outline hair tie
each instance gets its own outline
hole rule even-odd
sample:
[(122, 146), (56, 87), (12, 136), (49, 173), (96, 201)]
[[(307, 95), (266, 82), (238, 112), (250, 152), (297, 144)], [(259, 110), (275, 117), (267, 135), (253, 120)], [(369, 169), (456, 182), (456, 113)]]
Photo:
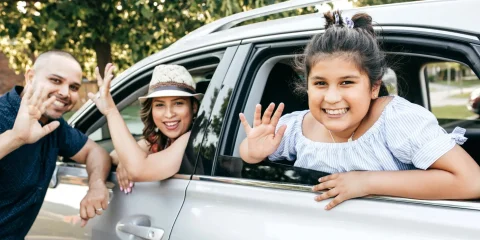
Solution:
[(350, 18), (346, 17), (345, 18), (345, 22), (347, 27), (353, 29), (354, 25), (354, 23)]
[[(345, 17), (343, 22), (346, 27), (352, 29), (353, 29), (354, 25), (354, 23), (350, 18), (346, 17)], [(338, 13), (336, 12), (334, 13), (334, 17), (335, 25), (341, 26), (340, 25), (340, 17)]]

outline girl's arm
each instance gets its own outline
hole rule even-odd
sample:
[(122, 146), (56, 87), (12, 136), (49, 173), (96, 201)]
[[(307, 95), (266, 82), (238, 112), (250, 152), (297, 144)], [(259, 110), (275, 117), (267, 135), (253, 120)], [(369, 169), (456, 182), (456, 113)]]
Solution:
[(452, 149), (442, 156), (431, 165), (429, 169), (425, 170), (393, 171), (357, 171), (333, 174), (319, 179), (320, 184), (314, 186), (312, 191), (326, 191), (314, 199), (318, 201), (330, 198), (334, 198), (331, 202), (326, 205), (325, 209), (329, 210), (344, 201), (350, 199), (370, 195), (377, 195), (392, 196), (419, 199), (471, 199), (480, 198), (480, 168), (472, 158), (460, 146), (456, 145)]
[(165, 179), (170, 177), (177, 173), (180, 167), (181, 162), (187, 145), (190, 132), (184, 134), (180, 137), (170, 146), (166, 149), (157, 153), (149, 154), (138, 144), (130, 133), (118, 110), (114, 111), (111, 111), (106, 115), (108, 124), (115, 149), (119, 160), (125, 168), (132, 181), (136, 182), (147, 181), (156, 181)]
[(378, 172), (368, 172), (367, 190), (368, 194), (394, 196), (421, 199), (469, 199), (480, 198), (480, 168), (477, 164), (465, 150), (456, 144), (455, 147), (449, 151), (432, 164), (429, 169), (425, 170), (398, 171)]

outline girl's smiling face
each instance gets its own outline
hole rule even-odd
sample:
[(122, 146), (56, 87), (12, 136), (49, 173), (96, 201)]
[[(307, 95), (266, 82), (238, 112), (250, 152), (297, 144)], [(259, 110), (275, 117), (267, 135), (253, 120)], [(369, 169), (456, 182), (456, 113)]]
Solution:
[(313, 117), (331, 131), (348, 138), (359, 125), (368, 112), (372, 100), (378, 96), (380, 85), (371, 86), (370, 81), (367, 74), (360, 70), (353, 60), (346, 56), (334, 56), (321, 59), (313, 64), (308, 76), (308, 98), (309, 108)]
[(197, 106), (192, 101), (190, 97), (159, 97), (152, 100), (152, 114), (153, 120), (158, 129), (167, 137), (173, 140), (177, 139), (179, 137), (188, 131), (193, 120), (193, 117), (197, 110)]

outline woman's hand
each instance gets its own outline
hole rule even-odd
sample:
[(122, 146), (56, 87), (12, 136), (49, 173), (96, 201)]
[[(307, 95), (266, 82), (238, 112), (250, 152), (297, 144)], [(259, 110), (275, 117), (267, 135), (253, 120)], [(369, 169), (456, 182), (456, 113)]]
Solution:
[(248, 156), (253, 159), (262, 160), (274, 152), (279, 146), (287, 126), (281, 126), (275, 134), (275, 130), (284, 108), (284, 104), (280, 103), (273, 116), (272, 114), (276, 104), (271, 103), (265, 111), (262, 119), (260, 119), (261, 111), (261, 105), (257, 103), (254, 116), (253, 128), (250, 127), (243, 113), (240, 113), (240, 119), (243, 125), (247, 135), (248, 145)]
[(99, 72), (98, 66), (95, 71), (98, 87), (99, 85), (99, 89), (98, 94), (88, 93), (88, 97), (95, 103), (97, 107), (103, 115), (108, 116), (112, 112), (117, 110), (115, 103), (110, 93), (110, 84), (113, 77), (113, 72), (114, 68), (113, 64), (109, 63), (105, 66), (104, 78), (102, 78)]
[(134, 186), (134, 184), (130, 179), (126, 170), (122, 165), (122, 163), (119, 163), (116, 170), (117, 181), (119, 185), (120, 191), (122, 191), (126, 194), (131, 193)]
[(368, 188), (368, 184), (369, 172), (365, 171), (351, 171), (353, 172), (338, 173), (323, 177), (319, 179), (320, 184), (316, 185), (311, 189), (314, 191), (320, 191), (325, 190), (325, 192), (320, 195), (315, 197), (315, 201), (321, 201), (330, 198), (334, 198), (324, 209), (329, 210), (341, 203), (349, 199), (361, 197), (369, 195)]

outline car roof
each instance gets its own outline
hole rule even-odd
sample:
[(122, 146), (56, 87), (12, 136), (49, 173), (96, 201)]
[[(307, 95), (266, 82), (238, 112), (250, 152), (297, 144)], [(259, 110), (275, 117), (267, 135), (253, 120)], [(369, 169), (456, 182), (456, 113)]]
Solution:
[[(274, 13), (310, 6), (329, 1), (297, 0), (299, 1), (289, 1), (232, 15), (221, 19), (201, 27), (180, 39), (169, 47), (140, 61), (120, 75), (125, 76), (147, 65), (154, 64), (163, 58), (184, 52), (204, 48), (210, 46), (222, 45), (226, 46), (239, 44), (241, 40), (282, 34), (310, 31), (321, 31), (324, 27), (324, 20), (321, 13), (316, 13), (272, 20), (234, 27), (238, 23)], [(371, 16), (375, 24), (384, 27), (390, 26), (413, 27), (452, 31), (477, 36), (476, 41), (480, 35), (480, 28), (474, 19), (480, 8), (480, 0), (427, 0), (421, 1), (383, 5), (350, 9), (341, 11), (344, 17), (350, 17), (359, 12), (367, 13)]]

